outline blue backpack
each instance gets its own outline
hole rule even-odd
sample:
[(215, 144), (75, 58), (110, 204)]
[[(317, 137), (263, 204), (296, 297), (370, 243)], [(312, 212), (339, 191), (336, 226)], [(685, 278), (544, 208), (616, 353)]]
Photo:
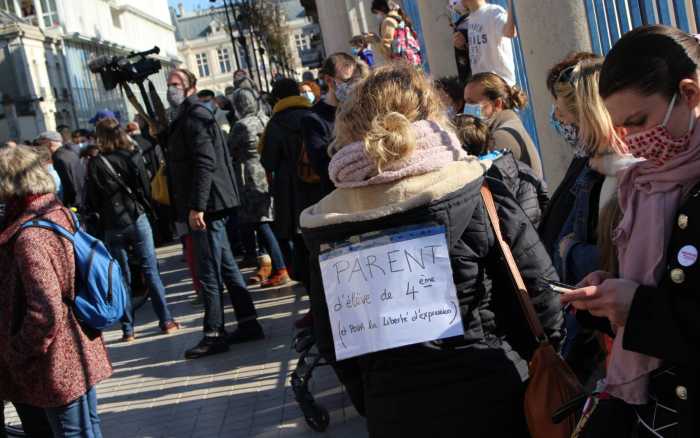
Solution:
[(76, 231), (72, 233), (61, 226), (48, 220), (32, 220), (23, 224), (20, 229), (35, 227), (47, 229), (69, 240), (73, 244), (75, 257), (75, 276), (76, 280), (75, 297), (73, 304), (73, 310), (79, 321), (88, 327), (100, 331), (110, 326), (120, 320), (124, 316), (127, 290), (125, 286), (119, 264), (113, 259), (105, 246), (102, 242), (81, 229), (77, 217), (72, 213)]

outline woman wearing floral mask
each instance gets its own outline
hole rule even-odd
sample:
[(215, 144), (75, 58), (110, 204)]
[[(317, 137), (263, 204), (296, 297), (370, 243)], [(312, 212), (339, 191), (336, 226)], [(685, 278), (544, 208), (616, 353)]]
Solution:
[[(618, 183), (617, 174), (635, 162), (634, 157), (624, 154), (625, 148), (599, 95), (598, 88), (602, 59), (585, 55), (571, 57), (577, 60), (559, 71), (551, 86), (555, 99), (551, 119), (553, 127), (574, 150), (574, 160), (566, 179), (555, 195), (554, 202), (545, 217), (541, 232), (562, 281), (568, 284), (576, 284), (589, 274), (600, 269), (600, 250), (598, 243), (597, 227), (605, 208), (613, 202)], [(596, 326), (572, 313), (566, 313), (568, 335), (563, 351), (564, 356), (582, 381), (593, 386), (597, 369), (602, 369), (600, 345), (592, 335)]]
[(674, 28), (662, 26), (637, 28), (622, 37), (606, 58), (600, 77), (600, 94), (633, 155), (647, 159), (628, 169), (621, 178), (619, 196), (624, 218), (614, 232), (619, 258), (619, 279), (606, 272), (594, 272), (581, 283), (582, 288), (564, 296), (561, 301), (607, 319), (616, 331), (603, 396), (596, 398), (590, 406), (601, 406), (600, 399), (614, 400), (615, 417), (599, 414), (600, 408), (594, 410), (583, 436), (696, 437), (700, 435), (700, 368), (697, 363), (700, 356), (700, 298), (697, 287), (700, 228), (696, 225), (700, 202), (700, 131), (697, 127), (700, 101), (698, 70), (700, 63), (700, 45), (694, 37)]
[(553, 258), (563, 281), (574, 284), (599, 267), (599, 256), (597, 251), (595, 230), (600, 212), (613, 197), (617, 184), (617, 173), (634, 162), (632, 156), (620, 154), (625, 151), (625, 146), (615, 131), (610, 118), (598, 93), (598, 82), (603, 59), (591, 54), (579, 53), (570, 56), (551, 70), (548, 85), (555, 100), (550, 117), (551, 126), (573, 150), (574, 157), (562, 183), (553, 196), (551, 204), (540, 229), (545, 244)]

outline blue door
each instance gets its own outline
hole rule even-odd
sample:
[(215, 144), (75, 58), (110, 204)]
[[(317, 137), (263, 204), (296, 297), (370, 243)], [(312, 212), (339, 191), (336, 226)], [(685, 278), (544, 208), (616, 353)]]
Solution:
[(690, 32), (694, 24), (696, 28), (700, 28), (700, 0), (693, 0), (689, 2), (685, 0), (583, 0), (585, 4), (593, 51), (605, 55), (623, 34), (636, 27), (649, 24), (661, 24), (678, 27), (686, 32)]

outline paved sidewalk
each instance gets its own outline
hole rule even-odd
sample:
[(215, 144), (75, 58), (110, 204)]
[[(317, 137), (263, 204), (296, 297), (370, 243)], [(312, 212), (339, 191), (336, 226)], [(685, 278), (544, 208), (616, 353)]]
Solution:
[[(329, 367), (318, 368), (312, 380), (312, 392), (318, 401), (330, 411), (330, 426), (324, 434), (313, 432), (306, 424), (290, 386), (289, 377), (296, 364), (297, 353), (290, 347), (294, 333), (293, 322), (307, 311), (308, 301), (298, 288), (287, 287), (276, 290), (252, 290), (255, 303), (267, 336), (266, 340), (233, 347), (228, 353), (187, 361), (183, 359), (184, 351), (200, 341), (203, 307), (192, 305), (193, 289), (178, 245), (159, 249), (160, 267), (167, 290), (167, 297), (176, 318), (184, 328), (171, 336), (160, 335), (157, 320), (148, 302), (136, 314), (136, 342), (129, 344), (120, 343), (120, 330), (112, 330), (104, 334), (115, 370), (112, 378), (98, 386), (99, 405), (105, 438), (248, 437), (302, 437), (323, 436), (343, 438), (361, 438), (367, 436), (364, 420), (356, 413)], [(226, 295), (227, 322), (235, 321)]]

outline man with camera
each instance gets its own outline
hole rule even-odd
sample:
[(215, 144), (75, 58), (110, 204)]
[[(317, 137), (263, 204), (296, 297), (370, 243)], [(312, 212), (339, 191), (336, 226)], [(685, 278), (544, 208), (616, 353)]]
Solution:
[[(205, 311), (204, 320), (204, 336), (199, 344), (186, 352), (184, 357), (191, 359), (227, 351), (230, 345), (264, 338), (263, 330), (258, 322), (255, 308), (229, 244), (226, 231), (226, 223), (229, 215), (240, 203), (230, 154), (226, 146), (226, 138), (215, 120), (213, 101), (203, 101), (197, 97), (195, 76), (187, 70), (175, 69), (168, 76), (168, 101), (173, 108), (173, 118), (167, 130), (167, 150), (166, 159), (169, 172), (171, 199), (173, 203), (177, 220), (188, 224), (192, 237), (196, 261), (197, 272), (202, 285)], [(223, 296), (223, 285), (228, 289), (238, 323), (237, 329), (227, 336), (224, 329)]]

